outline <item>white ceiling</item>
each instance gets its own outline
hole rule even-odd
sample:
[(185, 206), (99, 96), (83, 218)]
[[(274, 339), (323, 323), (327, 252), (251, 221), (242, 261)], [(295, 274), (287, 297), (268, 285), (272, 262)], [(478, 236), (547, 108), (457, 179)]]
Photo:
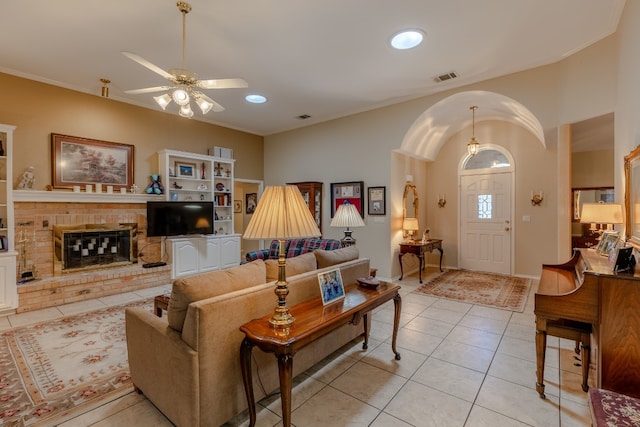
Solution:
[[(193, 11), (187, 15), (186, 67), (204, 79), (242, 77), (248, 82), (249, 88), (205, 91), (227, 110), (202, 116), (196, 108), (194, 119), (265, 135), (323, 121), (558, 61), (615, 32), (625, 0), (399, 0), (333, 0), (315, 1), (273, 0), (267, 1), (191, 0)], [(133, 52), (165, 70), (181, 66), (182, 19), (174, 0), (112, 0), (105, 2), (74, 0), (40, 0), (18, 1), (0, 0), (0, 71), (100, 96), (100, 77), (111, 80), (109, 98), (158, 110), (151, 94), (127, 95), (122, 91), (166, 84), (164, 79), (122, 55), (121, 51)], [(405, 28), (420, 28), (426, 32), (425, 42), (416, 49), (395, 52), (387, 43), (394, 33)], [(244, 101), (245, 94), (258, 93), (270, 99), (266, 104), (254, 105)], [(434, 77), (453, 70), (461, 77), (445, 83), (434, 83)], [(168, 114), (178, 114), (175, 104), (167, 108)], [(297, 119), (301, 114), (311, 115), (308, 120)]]

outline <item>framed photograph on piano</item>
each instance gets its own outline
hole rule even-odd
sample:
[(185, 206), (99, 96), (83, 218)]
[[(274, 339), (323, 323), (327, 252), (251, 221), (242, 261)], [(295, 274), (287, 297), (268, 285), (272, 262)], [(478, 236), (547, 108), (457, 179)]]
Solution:
[(612, 258), (610, 255), (610, 260), (613, 258), (612, 267), (614, 273), (618, 273), (627, 272), (633, 273), (636, 262), (633, 252), (634, 247), (628, 246), (630, 247), (619, 247)]
[(615, 231), (611, 231), (607, 230), (603, 234), (600, 242), (597, 248), (597, 252), (601, 255), (608, 256), (612, 250), (613, 251), (617, 249), (619, 244), (619, 232)]

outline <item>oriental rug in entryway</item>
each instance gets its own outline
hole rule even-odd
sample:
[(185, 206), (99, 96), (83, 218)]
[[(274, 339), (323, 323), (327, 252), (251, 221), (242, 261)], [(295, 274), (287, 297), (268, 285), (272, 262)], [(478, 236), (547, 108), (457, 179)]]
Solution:
[(133, 391), (129, 370), (126, 343), (124, 313), (125, 307), (145, 307), (152, 311), (152, 300), (144, 300), (123, 305), (8, 330), (0, 333), (0, 426), (52, 426)]
[(511, 276), (462, 270), (449, 270), (429, 280), (414, 292), (474, 304), (487, 306), (519, 312), (523, 312), (529, 291), (531, 280)]

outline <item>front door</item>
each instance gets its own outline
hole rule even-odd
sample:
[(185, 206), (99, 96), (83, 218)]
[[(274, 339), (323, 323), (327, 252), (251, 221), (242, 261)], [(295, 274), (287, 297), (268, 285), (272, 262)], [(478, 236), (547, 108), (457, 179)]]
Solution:
[(512, 174), (510, 172), (475, 175), (461, 175), (461, 182), (460, 204), (461, 208), (461, 241), (460, 266), (464, 269), (505, 274), (511, 274), (511, 231), (512, 227), (511, 208), (511, 190)]

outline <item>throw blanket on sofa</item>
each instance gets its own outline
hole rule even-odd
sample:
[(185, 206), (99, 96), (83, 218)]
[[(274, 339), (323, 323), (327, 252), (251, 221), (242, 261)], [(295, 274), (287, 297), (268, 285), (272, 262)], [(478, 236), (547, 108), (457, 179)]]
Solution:
[[(341, 245), (340, 240), (332, 239), (305, 238), (301, 239), (293, 239), (285, 241), (285, 257), (290, 258), (319, 249), (326, 250), (333, 250), (340, 249)], [(250, 262), (259, 259), (277, 259), (279, 252), (279, 240), (273, 240), (269, 249), (264, 249), (256, 251), (251, 251), (246, 254), (246, 260)]]

